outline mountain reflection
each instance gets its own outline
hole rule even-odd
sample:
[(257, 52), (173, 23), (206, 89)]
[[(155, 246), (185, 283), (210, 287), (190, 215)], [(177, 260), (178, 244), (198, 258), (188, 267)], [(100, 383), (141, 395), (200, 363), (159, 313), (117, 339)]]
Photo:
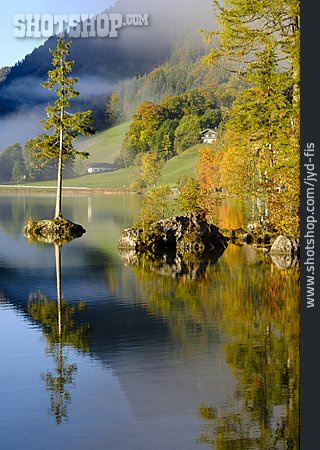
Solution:
[(50, 300), (44, 295), (41, 292), (30, 294), (28, 308), (30, 314), (33, 320), (42, 326), (42, 330), (47, 342), (47, 346), (46, 350), (53, 358), (55, 367), (54, 372), (49, 371), (41, 377), (45, 380), (47, 389), (50, 393), (50, 414), (54, 415), (57, 424), (68, 419), (67, 406), (71, 400), (70, 388), (74, 383), (74, 379), (77, 369), (75, 364), (69, 363), (65, 351), (65, 347), (72, 347), (85, 352), (89, 351), (91, 331), (90, 326), (86, 324), (76, 325), (74, 317), (76, 313), (83, 311), (86, 307), (85, 302), (79, 302), (78, 306), (69, 305), (62, 295), (61, 276), (61, 256), (62, 244), (54, 244), (56, 273), (57, 300)]

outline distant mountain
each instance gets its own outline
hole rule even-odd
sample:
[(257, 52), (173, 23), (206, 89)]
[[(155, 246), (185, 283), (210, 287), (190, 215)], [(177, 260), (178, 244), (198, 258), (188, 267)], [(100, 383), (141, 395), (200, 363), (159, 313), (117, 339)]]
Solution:
[[(79, 78), (79, 89), (81, 93), (81, 104), (95, 109), (96, 118), (99, 123), (99, 114), (103, 113), (102, 94), (109, 93), (116, 82), (140, 75), (145, 74), (165, 61), (176, 42), (192, 30), (212, 27), (213, 21), (211, 9), (211, 0), (157, 0), (118, 0), (114, 7), (109, 8), (106, 12), (137, 13), (149, 13), (149, 26), (125, 27), (119, 30), (119, 38), (89, 38), (73, 39), (71, 58), (75, 60), (74, 72)], [(50, 98), (50, 93), (40, 87), (40, 83), (46, 78), (47, 72), (50, 68), (51, 56), (49, 49), (55, 47), (56, 38), (49, 38), (43, 45), (37, 48), (14, 66), (0, 85), (0, 116), (21, 111), (27, 112), (38, 105), (46, 104)]]

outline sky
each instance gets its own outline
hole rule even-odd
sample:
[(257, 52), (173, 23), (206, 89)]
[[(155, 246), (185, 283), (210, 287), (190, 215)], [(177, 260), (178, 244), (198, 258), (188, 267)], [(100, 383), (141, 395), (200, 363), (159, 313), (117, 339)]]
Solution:
[(27, 2), (24, 0), (10, 0), (5, 2), (1, 2), (0, 19), (0, 67), (11, 66), (22, 59), (36, 47), (43, 43), (46, 39), (20, 38), (13, 37), (13, 15), (16, 13), (39, 13), (60, 14), (83, 13), (98, 13), (104, 10), (106, 7), (114, 5), (115, 0), (32, 0)]

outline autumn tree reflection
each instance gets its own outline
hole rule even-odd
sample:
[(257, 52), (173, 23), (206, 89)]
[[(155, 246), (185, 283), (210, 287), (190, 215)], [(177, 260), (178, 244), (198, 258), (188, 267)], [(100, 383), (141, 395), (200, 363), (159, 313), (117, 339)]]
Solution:
[(48, 371), (42, 378), (45, 380), (47, 389), (50, 393), (50, 414), (54, 415), (57, 425), (68, 418), (67, 407), (71, 400), (70, 387), (74, 382), (74, 376), (77, 370), (76, 365), (68, 362), (66, 351), (69, 346), (85, 352), (89, 352), (90, 337), (91, 333), (90, 326), (86, 324), (77, 325), (75, 321), (75, 315), (84, 310), (86, 306), (84, 302), (80, 302), (77, 306), (69, 305), (62, 295), (61, 278), (61, 244), (54, 244), (55, 255), (56, 273), (57, 300), (50, 300), (41, 293), (31, 294), (29, 300), (29, 312), (34, 320), (42, 326), (43, 333), (46, 338), (47, 344), (46, 351), (53, 356), (55, 367), (54, 372)]
[(146, 259), (133, 265), (144, 307), (153, 315), (164, 318), (174, 342), (180, 342), (188, 354), (206, 346), (223, 334), (226, 338), (225, 358), (234, 375), (237, 385), (227, 404), (212, 405), (199, 401), (199, 414), (205, 423), (197, 441), (211, 446), (215, 449), (298, 449), (299, 441), (299, 271), (297, 267), (282, 270), (274, 264), (267, 254), (259, 253), (249, 246), (238, 247), (231, 244), (219, 260), (211, 261), (193, 261), (189, 268), (201, 267), (193, 277), (189, 273), (178, 276), (175, 270), (164, 271), (162, 261), (159, 266), (153, 261), (149, 263)]
[(223, 328), (232, 339), (225, 345), (226, 359), (228, 364), (232, 369), (237, 380), (237, 390), (230, 399), (230, 403), (216, 410), (208, 405), (202, 404), (199, 409), (199, 415), (207, 421), (207, 426), (201, 434), (199, 442), (209, 444), (215, 449), (271, 449), (278, 448), (299, 449), (299, 269), (281, 270), (272, 265), (265, 265), (257, 271), (237, 271), (232, 282), (222, 290), (221, 302), (222, 308)]

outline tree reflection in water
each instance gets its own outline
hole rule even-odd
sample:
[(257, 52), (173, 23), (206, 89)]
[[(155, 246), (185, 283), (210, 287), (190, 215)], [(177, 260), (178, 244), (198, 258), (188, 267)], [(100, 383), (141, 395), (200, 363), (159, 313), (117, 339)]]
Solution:
[[(238, 273), (233, 282), (223, 290), (221, 301), (223, 314), (223, 328), (233, 340), (225, 345), (226, 359), (237, 379), (237, 391), (230, 400), (230, 404), (213, 412), (210, 407), (203, 405), (199, 408), (200, 415), (207, 420), (208, 425), (201, 435), (199, 442), (212, 444), (212, 448), (221, 449), (235, 448), (240, 449), (299, 449), (299, 272), (297, 267), (286, 270), (281, 270), (272, 265), (268, 265), (258, 272)], [(262, 277), (261, 270), (265, 273)]]
[(68, 363), (67, 357), (64, 353), (65, 347), (72, 347), (85, 352), (89, 351), (90, 338), (91, 332), (89, 325), (85, 324), (78, 326), (75, 324), (74, 317), (76, 313), (85, 309), (85, 302), (80, 302), (77, 306), (69, 305), (63, 298), (61, 284), (61, 244), (54, 244), (56, 271), (57, 300), (49, 300), (41, 293), (31, 294), (29, 300), (29, 312), (33, 320), (40, 324), (47, 342), (47, 346), (46, 351), (52, 355), (55, 363), (55, 372), (48, 372), (41, 377), (45, 380), (47, 389), (50, 393), (50, 414), (54, 415), (57, 425), (61, 423), (63, 419), (68, 420), (67, 407), (71, 400), (69, 388), (74, 382), (74, 378), (77, 368), (75, 364)]
[[(206, 423), (197, 442), (211, 445), (215, 449), (299, 449), (299, 271), (297, 267), (282, 269), (271, 263), (270, 258), (258, 254), (248, 246), (240, 248), (231, 244), (219, 262), (207, 260), (189, 265), (191, 272), (177, 275), (176, 265), (163, 269), (163, 261), (158, 264), (143, 257), (139, 262), (132, 257), (124, 259), (127, 264), (132, 264), (142, 293), (148, 297), (143, 306), (153, 314), (164, 317), (174, 340), (182, 343), (184, 348), (191, 352), (210, 343), (214, 330), (218, 329), (229, 336), (225, 349), (226, 362), (234, 373), (237, 383), (237, 389), (231, 393), (229, 404), (217, 405), (200, 404), (198, 413)], [(202, 267), (195, 272), (194, 267)]]

